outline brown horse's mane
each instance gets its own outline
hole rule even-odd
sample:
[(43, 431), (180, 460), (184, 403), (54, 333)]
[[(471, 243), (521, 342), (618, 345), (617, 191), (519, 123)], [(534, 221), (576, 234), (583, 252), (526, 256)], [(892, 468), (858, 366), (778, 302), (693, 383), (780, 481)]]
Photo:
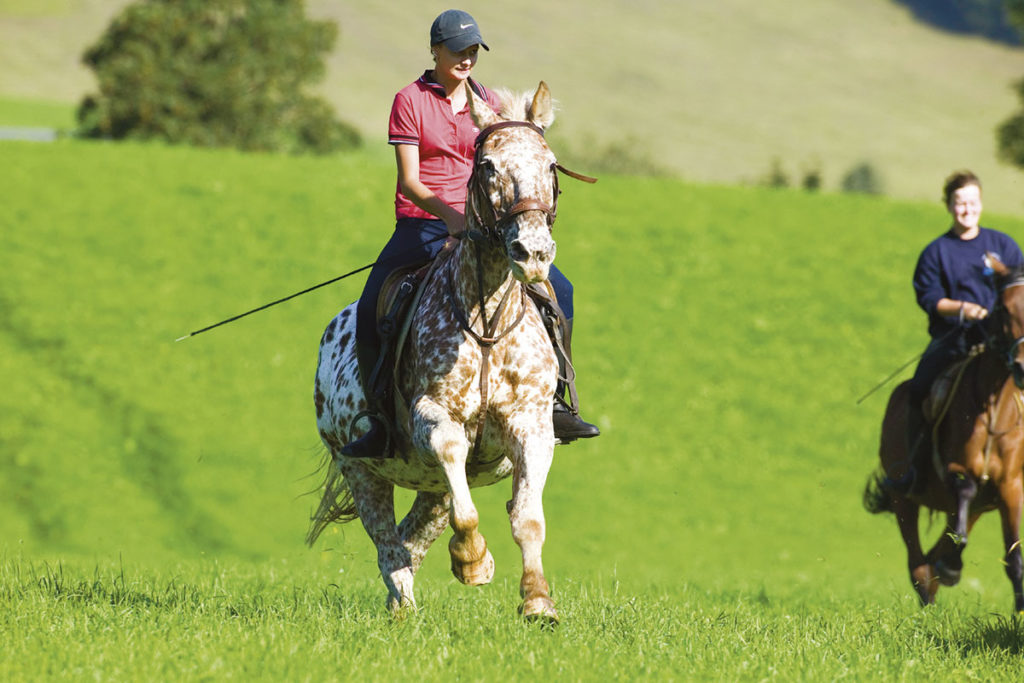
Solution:
[(1012, 268), (1001, 274), (997, 274), (996, 279), (997, 286), (1000, 290), (1013, 283), (1019, 281), (1024, 280), (1024, 265), (1020, 265)]

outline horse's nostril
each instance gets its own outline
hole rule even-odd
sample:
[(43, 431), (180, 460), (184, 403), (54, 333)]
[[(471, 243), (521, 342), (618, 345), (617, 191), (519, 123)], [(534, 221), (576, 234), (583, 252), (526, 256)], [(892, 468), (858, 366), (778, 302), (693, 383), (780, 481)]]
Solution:
[(510, 245), (509, 252), (509, 256), (516, 261), (525, 261), (529, 259), (529, 252), (520, 241), (516, 240)]

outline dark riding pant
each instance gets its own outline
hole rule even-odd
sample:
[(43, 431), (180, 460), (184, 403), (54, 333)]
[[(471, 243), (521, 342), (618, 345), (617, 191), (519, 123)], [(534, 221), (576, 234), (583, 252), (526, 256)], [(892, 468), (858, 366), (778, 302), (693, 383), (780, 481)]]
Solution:
[(910, 382), (910, 396), (911, 406), (920, 406), (928, 394), (935, 379), (948, 367), (967, 356), (973, 345), (983, 343), (987, 336), (986, 330), (991, 319), (969, 323), (961, 328), (942, 337), (932, 339), (919, 361), (913, 377)]
[[(360, 343), (379, 349), (380, 342), (376, 321), (377, 298), (387, 277), (398, 268), (425, 264), (434, 259), (443, 247), (447, 228), (443, 221), (411, 218), (404, 218), (397, 221), (394, 233), (380, 254), (368, 277), (362, 294), (357, 304), (357, 339)], [(549, 274), (549, 280), (555, 292), (557, 302), (569, 320), (573, 318), (573, 288), (571, 282), (552, 264)]]
[(927, 396), (934, 381), (942, 371), (957, 361), (965, 357), (967, 352), (961, 336), (957, 336), (949, 340), (933, 339), (926, 348), (918, 364), (910, 383), (910, 399), (912, 406), (919, 407)]

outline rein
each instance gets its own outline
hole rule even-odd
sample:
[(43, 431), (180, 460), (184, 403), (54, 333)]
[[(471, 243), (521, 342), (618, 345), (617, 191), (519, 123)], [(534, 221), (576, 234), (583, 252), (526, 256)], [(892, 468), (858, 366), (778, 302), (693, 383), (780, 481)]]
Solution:
[[(1024, 399), (1019, 389), (1012, 394), (1017, 411), (1017, 419), (1008, 429), (999, 431), (996, 424), (1000, 403), (1001, 395), (986, 408), (986, 437), (983, 453), (982, 484), (990, 479), (989, 471), (992, 449), (995, 439), (1012, 431), (1024, 424)], [(985, 348), (1002, 357), (1004, 364), (1013, 377), (1017, 350), (1024, 342), (1024, 337), (1013, 338), (1006, 349), (1002, 349), (1004, 342), (1000, 335), (990, 333), (986, 328), (982, 327), (985, 340), (984, 344)], [(957, 377), (944, 408), (933, 426), (933, 460), (937, 472), (941, 472), (942, 464), (938, 449), (938, 428), (950, 405), (966, 369), (966, 362)], [(1000, 296), (1011, 288), (1024, 286), (1024, 274), (1017, 273), (1014, 278), (998, 288)], [(995, 311), (1007, 315), (1007, 310), (1001, 300)], [(1004, 322), (1002, 327), (1005, 332), (1008, 327)]]
[(518, 284), (521, 291), (523, 288), (522, 284), (515, 281), (508, 284), (491, 320), (487, 319), (482, 283), (480, 246), (475, 244), (479, 279), (478, 288), (480, 299), (480, 312), (483, 334), (478, 334), (473, 328), (465, 312), (458, 306), (453, 275), (454, 267), (448, 268), (446, 280), (449, 301), (453, 312), (461, 328), (475, 340), (481, 351), (481, 363), (479, 389), (481, 396), (481, 403), (476, 428), (472, 455), (474, 459), (479, 450), (487, 415), (489, 400), (488, 384), (490, 364), (490, 354), (494, 345), (516, 328), (525, 316), (527, 296), (521, 296), (521, 305), (519, 315), (498, 335), (497, 328), (508, 303), (511, 294)]
[[(489, 401), (488, 386), (491, 352), (495, 344), (512, 332), (525, 317), (528, 298), (523, 284), (514, 281), (509, 284), (501, 298), (492, 318), (488, 319), (484, 292), (482, 247), (480, 242), (487, 241), (500, 246), (502, 242), (501, 228), (516, 216), (529, 211), (538, 211), (544, 214), (550, 231), (557, 215), (557, 203), (559, 194), (558, 171), (587, 183), (594, 183), (598, 179), (569, 171), (556, 162), (550, 165), (553, 181), (551, 204), (537, 198), (522, 198), (501, 214), (490, 198), (484, 180), (489, 163), (483, 156), (484, 143), (494, 132), (509, 128), (527, 128), (544, 138), (544, 130), (529, 121), (500, 121), (481, 130), (476, 139), (472, 174), (468, 182), (467, 205), (467, 218), (472, 219), (466, 233), (473, 242), (476, 260), (477, 283), (482, 333), (475, 332), (466, 312), (459, 307), (453, 275), (454, 265), (447, 270), (446, 281), (450, 305), (459, 325), (481, 348), (481, 360), (479, 388), (481, 400), (471, 458), (475, 459), (480, 447), (486, 422)], [(517, 288), (521, 293), (521, 308), (515, 319), (500, 333), (497, 329), (512, 294)], [(480, 210), (481, 206), (490, 207), (485, 217)]]

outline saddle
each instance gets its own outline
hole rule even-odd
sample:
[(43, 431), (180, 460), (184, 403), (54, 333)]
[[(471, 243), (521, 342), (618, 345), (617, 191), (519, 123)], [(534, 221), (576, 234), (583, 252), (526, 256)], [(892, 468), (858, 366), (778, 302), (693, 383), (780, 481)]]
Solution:
[(967, 367), (984, 349), (983, 345), (979, 345), (972, 348), (967, 356), (944, 369), (933, 382), (928, 395), (922, 403), (922, 412), (929, 425), (936, 426), (944, 417), (962, 376)]
[(443, 253), (429, 263), (398, 268), (386, 277), (377, 299), (376, 322), (380, 344), (375, 358), (369, 358), (362, 349), (358, 355), (360, 377), (369, 408), (358, 416), (356, 421), (362, 416), (367, 416), (379, 422), (388, 435), (385, 457), (392, 457), (396, 444), (396, 427), (402, 423), (401, 418), (396, 421), (396, 414), (400, 399), (395, 371), (407, 331), (423, 288), (430, 274), (444, 258)]
[(931, 461), (936, 473), (941, 474), (943, 467), (942, 459), (938, 446), (938, 430), (951, 404), (964, 373), (971, 362), (984, 351), (984, 345), (979, 344), (971, 348), (967, 356), (944, 369), (932, 383), (929, 393), (922, 403), (921, 410), (925, 423), (922, 428), (927, 431), (917, 438), (923, 438), (927, 435), (926, 443), (930, 443)]
[[(360, 358), (360, 374), (369, 406), (363, 414), (379, 421), (389, 435), (385, 458), (393, 456), (398, 443), (409, 440), (410, 417), (407, 403), (399, 388), (397, 372), (406, 338), (424, 288), (434, 272), (444, 263), (453, 251), (445, 249), (430, 263), (397, 269), (386, 278), (377, 301), (376, 314), (380, 345), (377, 357), (371, 369), (369, 359)], [(526, 292), (539, 311), (559, 361), (558, 381), (560, 386), (554, 397), (572, 411), (578, 411), (578, 398), (575, 387), (575, 372), (567, 350), (571, 327), (559, 305), (549, 281), (526, 286)]]

